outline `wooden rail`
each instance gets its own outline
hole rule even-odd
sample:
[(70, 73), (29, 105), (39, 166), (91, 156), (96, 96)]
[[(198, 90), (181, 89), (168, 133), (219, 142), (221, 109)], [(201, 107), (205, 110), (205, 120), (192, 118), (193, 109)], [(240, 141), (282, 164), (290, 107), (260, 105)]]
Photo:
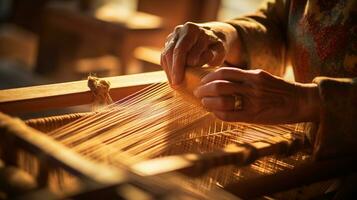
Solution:
[[(93, 97), (90, 90), (87, 85), (87, 80), (79, 81), (45, 85), (20, 88), (3, 90), (0, 90), (0, 111), (9, 114), (14, 114), (38, 111), (88, 104), (92, 103)], [(153, 83), (164, 82), (167, 80), (163, 71), (158, 71), (156, 72), (152, 72), (137, 74), (105, 78), (103, 78), (111, 83), (111, 87), (110, 94), (113, 100), (115, 101), (125, 97)]]
[(120, 182), (126, 178), (123, 172), (108, 166), (93, 162), (86, 159), (57, 142), (48, 136), (34, 129), (27, 126), (22, 120), (8, 116), (4, 114), (0, 113), (0, 126), (1, 140), (6, 141), (14, 141), (16, 146), (31, 152), (44, 162), (51, 162), (54, 166), (58, 166), (62, 167), (71, 173), (80, 177), (94, 184), (112, 184)]

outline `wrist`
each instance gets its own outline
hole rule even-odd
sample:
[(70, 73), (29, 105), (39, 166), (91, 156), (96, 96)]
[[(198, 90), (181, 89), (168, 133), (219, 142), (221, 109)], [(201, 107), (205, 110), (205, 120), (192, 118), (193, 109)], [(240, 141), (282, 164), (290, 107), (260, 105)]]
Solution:
[(299, 85), (300, 89), (299, 96), (298, 117), (300, 121), (306, 121), (317, 122), (319, 121), (320, 111), (320, 101), (319, 90), (317, 85), (313, 83), (309, 83), (311, 84), (303, 84)]

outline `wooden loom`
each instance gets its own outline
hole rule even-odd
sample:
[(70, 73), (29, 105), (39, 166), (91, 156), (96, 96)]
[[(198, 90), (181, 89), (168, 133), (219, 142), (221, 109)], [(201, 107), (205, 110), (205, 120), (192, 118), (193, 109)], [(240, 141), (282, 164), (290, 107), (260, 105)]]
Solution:
[[(296, 126), (281, 126), (275, 128), (289, 130), (283, 137), (274, 137), (273, 142), (259, 141), (253, 141), (248, 144), (238, 144), (224, 148), (226, 142), (224, 134), (231, 133), (252, 125), (241, 125), (237, 126), (221, 123), (217, 124), (222, 131), (208, 136), (206, 142), (197, 142), (197, 138), (204, 136), (202, 135), (184, 139), (161, 158), (141, 161), (128, 166), (117, 168), (110, 165), (93, 162), (53, 139), (45, 133), (79, 118), (92, 115), (84, 113), (68, 115), (64, 117), (53, 117), (23, 121), (0, 114), (1, 140), (1, 157), (6, 166), (20, 166), (26, 169), (20, 161), (23, 153), (37, 157), (36, 172), (32, 173), (37, 181), (35, 186), (29, 184), (18, 197), (35, 199), (41, 196), (48, 200), (50, 194), (53, 199), (62, 198), (69, 195), (73, 198), (86, 199), (101, 197), (131, 199), (145, 198), (164, 199), (175, 189), (175, 195), (181, 194), (183, 197), (215, 199), (229, 199), (233, 197), (212, 186), (212, 180), (221, 186), (223, 181), (225, 190), (240, 197), (249, 198), (270, 194), (303, 185), (351, 173), (356, 169), (356, 158), (345, 158), (337, 160), (318, 162), (311, 161), (306, 153), (300, 153), (305, 147)], [(93, 97), (85, 81), (75, 82), (6, 90), (0, 92), (0, 110), (5, 113), (12, 114), (73, 106), (92, 103)], [(108, 78), (111, 83), (110, 95), (115, 101), (126, 97), (152, 84), (167, 81), (163, 72), (149, 73)], [(48, 184), (53, 168), (73, 175), (80, 183), (76, 190), (62, 193), (52, 192), (49, 188)], [(237, 171), (232, 167), (225, 167), (211, 170), (206, 177), (193, 181), (194, 188), (198, 186), (201, 192), (197, 192), (185, 181), (181, 182), (181, 176), (174, 173), (181, 172), (191, 177), (201, 176), (211, 169), (227, 165), (247, 165), (254, 163), (249, 168)], [(297, 151), (301, 151), (289, 160), (291, 165), (285, 160), (283, 165), (276, 164), (283, 161), (271, 157), (259, 159), (266, 156), (280, 154), (292, 154)], [(230, 176), (234, 175), (240, 177), (239, 181), (223, 180), (217, 181), (216, 177), (224, 174)], [(208, 192), (197, 184), (209, 185)], [(201, 147), (207, 144), (211, 145), (207, 150)], [(211, 150), (212, 144), (216, 144), (217, 148)], [(37, 128), (43, 132), (31, 128), (26, 125)], [(187, 131), (193, 127), (186, 126)], [(179, 149), (189, 149), (185, 152)]]

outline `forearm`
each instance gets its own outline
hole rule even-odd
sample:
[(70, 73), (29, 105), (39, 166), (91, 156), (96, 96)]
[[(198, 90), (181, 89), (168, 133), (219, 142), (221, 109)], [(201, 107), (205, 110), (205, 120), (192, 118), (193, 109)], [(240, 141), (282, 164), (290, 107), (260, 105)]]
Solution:
[(317, 122), (319, 121), (320, 107), (320, 101), (318, 85), (314, 83), (304, 84), (299, 83), (295, 83), (298, 88), (297, 90), (298, 100), (298, 108), (292, 117), (295, 117), (297, 122)]

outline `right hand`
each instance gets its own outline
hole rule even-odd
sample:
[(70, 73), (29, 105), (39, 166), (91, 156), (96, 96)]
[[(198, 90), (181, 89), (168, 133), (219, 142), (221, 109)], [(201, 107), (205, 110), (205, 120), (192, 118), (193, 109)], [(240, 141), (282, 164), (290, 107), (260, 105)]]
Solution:
[(216, 22), (199, 24), (188, 22), (183, 25), (177, 26), (174, 31), (168, 37), (161, 55), (161, 64), (166, 73), (166, 74), (171, 85), (175, 87), (183, 81), (185, 68), (187, 66), (201, 66), (207, 64), (211, 66), (218, 66), (222, 65), (229, 50), (232, 32), (236, 33), (234, 27), (226, 23)]

